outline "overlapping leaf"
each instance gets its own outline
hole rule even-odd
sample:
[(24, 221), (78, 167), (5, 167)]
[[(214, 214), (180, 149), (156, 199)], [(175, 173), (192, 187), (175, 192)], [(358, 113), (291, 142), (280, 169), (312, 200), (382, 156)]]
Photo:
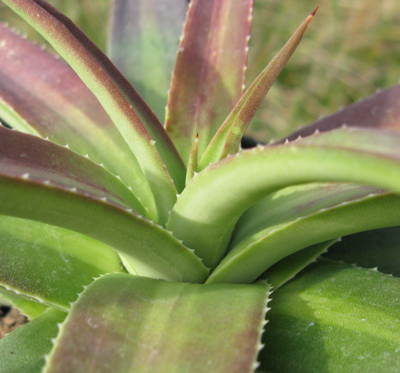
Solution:
[(1, 371), (5, 373), (21, 372), (28, 373), (40, 373), (45, 361), (45, 357), (50, 351), (52, 347), (51, 339), (56, 337), (59, 330), (58, 324), (64, 320), (66, 313), (51, 307), (36, 319), (20, 327), (0, 340)]
[(275, 372), (290, 373), (308, 372), (312, 373), (348, 371), (355, 372), (398, 372), (400, 368), (400, 361), (398, 357), (400, 350), (400, 313), (399, 305), (400, 279), (370, 270), (337, 263), (318, 263), (311, 266), (275, 293), (271, 302), (272, 309), (268, 314), (270, 321), (263, 336), (265, 346), (260, 355), (263, 370)]
[(125, 184), (131, 187), (133, 192), (149, 210), (148, 216), (157, 221), (157, 213), (154, 199), (147, 181), (136, 159), (117, 129), (95, 97), (71, 68), (62, 61), (38, 46), (30, 42), (9, 29), (4, 25), (0, 25), (0, 33), (1, 37), (0, 50), (0, 117), (17, 130), (37, 134), (61, 145), (68, 145), (73, 150), (83, 155), (88, 154), (91, 160), (97, 163), (102, 163), (112, 173), (121, 177)]
[(300, 26), (284, 46), (250, 86), (242, 96), (215, 135), (206, 149), (200, 162), (200, 170), (224, 158), (230, 154), (236, 153), (240, 147), (240, 143), (249, 124), (258, 108), (274, 82), (294, 52), (301, 40), (305, 32), (308, 25), (313, 18), (318, 8), (300, 25)]
[(166, 129), (176, 145), (185, 162), (187, 162), (190, 150), (197, 134), (199, 134), (199, 152), (200, 156), (217, 130), (224, 121), (242, 94), (243, 90), (249, 33), (253, 0), (229, 1), (223, 0), (192, 2), (188, 13), (173, 75), (168, 101), (166, 120)]
[(67, 149), (33, 136), (6, 129), (1, 129), (0, 162), (0, 214), (8, 215), (30, 219), (74, 230), (99, 240), (117, 249), (139, 274), (175, 280), (203, 281), (208, 272), (197, 257), (168, 232), (154, 223), (145, 219), (134, 212), (129, 204), (133, 195), (122, 183), (103, 168)]
[[(83, 292), (78, 300), (73, 306), (57, 338), (56, 343), (44, 370), (45, 373), (55, 372), (59, 373), (75, 371), (96, 372), (183, 372), (226, 372), (249, 373), (254, 371), (255, 363), (260, 346), (260, 339), (264, 321), (268, 296), (268, 284), (260, 283), (245, 286), (225, 284), (211, 285), (198, 285), (168, 282), (120, 274), (105, 275), (94, 282)], [(74, 337), (79, 333), (79, 339)]]
[(104, 244), (89, 237), (67, 230), (53, 226), (32, 221), (0, 215), (0, 288), (8, 290), (25, 299), (30, 299), (65, 310), (69, 310), (69, 303), (75, 301), (79, 293), (83, 291), (83, 286), (91, 283), (93, 279), (101, 274), (123, 271), (121, 261), (116, 251)]
[(239, 222), (228, 253), (209, 278), (208, 282), (252, 282), (264, 271), (280, 260), (297, 251), (313, 245), (353, 233), (370, 229), (396, 225), (400, 224), (400, 196), (380, 192), (371, 188), (344, 184), (340, 185), (331, 184), (325, 185), (316, 184), (289, 188), (272, 194), (247, 212)]
[[(159, 221), (163, 223), (176, 199), (176, 189), (169, 173), (170, 172), (179, 191), (184, 187), (185, 170), (181, 160), (168, 136), (154, 114), (110, 61), (70, 20), (43, 0), (3, 0), (6, 4), (40, 32), (72, 67), (87, 86), (92, 90), (119, 130), (137, 159), (147, 178), (155, 198), (159, 214)], [(133, 104), (146, 122), (146, 128), (132, 108)]]
[(202, 171), (193, 178), (179, 198), (171, 214), (167, 227), (188, 246), (196, 250), (197, 255), (203, 258), (206, 265), (214, 268), (224, 254), (236, 223), (243, 212), (268, 194), (287, 186), (319, 181), (357, 182), (393, 191), (400, 192), (400, 156), (399, 151), (400, 135), (379, 131), (343, 128), (334, 132), (319, 134), (285, 145), (270, 147), (260, 147), (228, 157)]

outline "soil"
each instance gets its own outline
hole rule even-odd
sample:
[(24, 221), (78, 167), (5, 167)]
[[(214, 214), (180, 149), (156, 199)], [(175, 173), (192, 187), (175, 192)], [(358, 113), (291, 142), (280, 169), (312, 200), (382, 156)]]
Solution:
[(17, 309), (3, 306), (0, 309), (0, 339), (10, 332), (16, 329), (21, 325), (25, 324), (29, 321), (25, 316), (21, 315)]

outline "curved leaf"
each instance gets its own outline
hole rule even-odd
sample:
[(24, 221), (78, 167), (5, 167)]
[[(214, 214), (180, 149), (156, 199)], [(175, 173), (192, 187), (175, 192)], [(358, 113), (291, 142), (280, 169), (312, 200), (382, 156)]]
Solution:
[(261, 367), (267, 371), (287, 373), (349, 372), (383, 372), (394, 373), (400, 370), (400, 310), (399, 305), (400, 279), (382, 274), (371, 270), (350, 266), (345, 264), (320, 262), (311, 266), (276, 292), (271, 303), (272, 310), (268, 313), (270, 321), (263, 336), (264, 349), (260, 353)]
[(109, 43), (109, 55), (115, 64), (136, 89), (139, 94), (154, 111), (159, 119), (163, 122), (165, 115), (165, 109), (172, 72), (174, 65), (188, 5), (187, 0), (144, 0), (138, 1), (114, 0), (112, 21), (111, 36)]
[(104, 198), (114, 203), (128, 208), (132, 208), (139, 213), (146, 213), (145, 209), (140, 202), (122, 182), (111, 174), (103, 167), (73, 152), (67, 148), (59, 146), (51, 142), (26, 134), (5, 128), (0, 126), (0, 173), (13, 177), (30, 178), (44, 183), (61, 186), (72, 191), (89, 194), (96, 198)]
[(250, 285), (232, 285), (228, 284), (208, 285), (198, 285), (160, 281), (136, 276), (114, 274), (103, 276), (87, 288), (73, 306), (55, 342), (55, 347), (48, 360), (44, 372), (55, 372), (59, 373), (75, 371), (96, 372), (167, 372), (171, 373), (178, 372), (249, 373), (254, 371), (256, 357), (259, 349), (268, 296), (268, 285), (261, 283)]
[(275, 291), (298, 274), (303, 269), (315, 261), (319, 256), (327, 251), (332, 245), (341, 239), (334, 239), (316, 244), (296, 252), (286, 257), (278, 262), (261, 275), (259, 279), (267, 281), (272, 287), (274, 291)]
[(88, 155), (95, 163), (102, 163), (112, 173), (121, 177), (125, 184), (131, 187), (134, 193), (151, 212), (149, 216), (156, 220), (157, 214), (153, 195), (146, 179), (136, 159), (117, 129), (95, 97), (71, 68), (60, 59), (52, 55), (37, 45), (30, 42), (9, 29), (4, 25), (0, 24), (0, 33), (2, 42), (0, 46), (0, 117), (17, 130), (39, 135), (63, 146), (68, 145), (73, 150), (82, 155)]
[(48, 307), (43, 304), (36, 301), (25, 299), (27, 298), (22, 298), (12, 291), (8, 291), (0, 286), (0, 305), (9, 305), (17, 308), (20, 313), (24, 315), (31, 320), (36, 318), (44, 312)]
[(40, 373), (45, 361), (45, 357), (50, 351), (52, 347), (51, 339), (57, 336), (59, 330), (58, 325), (64, 320), (66, 313), (59, 310), (50, 308), (36, 319), (20, 327), (0, 340), (1, 372), (6, 373), (22, 372), (27, 373)]
[(0, 129), (2, 133), (0, 137), (0, 214), (15, 216), (38, 221), (74, 230), (106, 243), (120, 252), (123, 256), (140, 274), (173, 280), (203, 282), (208, 272), (196, 256), (168, 231), (136, 214), (124, 204), (120, 198), (111, 192), (124, 185), (105, 170), (73, 152), (47, 141), (7, 129)]
[[(183, 188), (185, 176), (185, 168), (163, 128), (155, 116), (145, 105), (142, 100), (139, 104), (145, 117), (153, 118), (151, 135), (155, 136), (153, 140), (149, 134), (150, 128), (145, 127), (131, 106), (139, 102), (139, 97), (130, 85), (108, 59), (71, 21), (43, 0), (4, 0), (3, 2), (22, 17), (47, 39), (56, 50), (71, 66), (77, 73), (82, 80), (96, 96), (119, 130), (137, 159), (147, 178), (155, 198), (159, 214), (159, 221), (163, 223), (176, 200), (176, 189), (164, 163), (168, 164), (168, 169), (175, 178), (179, 189)], [(121, 92), (120, 87), (136, 98), (129, 103)], [(160, 146), (164, 157), (162, 159), (155, 145), (156, 143)]]
[(166, 115), (166, 129), (173, 140), (185, 162), (188, 161), (190, 150), (197, 134), (199, 134), (199, 151), (200, 157), (209, 142), (243, 93), (243, 88), (245, 80), (245, 70), (253, 0), (246, 0), (236, 1), (222, 0), (206, 1), (192, 0), (188, 12), (175, 67), (173, 74)]
[(271, 147), (260, 147), (239, 153), (210, 166), (195, 176), (180, 196), (171, 213), (167, 226), (178, 238), (182, 239), (185, 245), (196, 250), (196, 254), (203, 259), (207, 266), (214, 268), (222, 257), (226, 249), (235, 225), (242, 213), (248, 208), (270, 193), (291, 185), (320, 181), (357, 182), (393, 191), (400, 192), (400, 135), (378, 131), (345, 128), (332, 132), (327, 132), (284, 145)]
[[(400, 224), (400, 196), (375, 191), (371, 192), (371, 188), (339, 186), (330, 192), (331, 184), (325, 191), (323, 186), (317, 186), (303, 192), (302, 188), (294, 188), (293, 198), (280, 196), (279, 192), (272, 195), (270, 201), (267, 200), (249, 211), (251, 231), (241, 236), (240, 226), (238, 230), (238, 239), (233, 239), (229, 252), (209, 277), (208, 282), (251, 282), (271, 266), (287, 256), (295, 252), (316, 244), (350, 234), (371, 229), (396, 225)], [(266, 211), (263, 214), (260, 210), (271, 207), (272, 212)], [(248, 228), (244, 219), (244, 230)], [(254, 220), (259, 217), (260, 224)], [(246, 213), (243, 218), (249, 217)]]
[(113, 249), (106, 245), (89, 237), (61, 228), (28, 220), (0, 215), (0, 286), (24, 299), (32, 300), (65, 310), (69, 309), (69, 303), (75, 301), (79, 293), (83, 291), (83, 286), (91, 283), (93, 278), (106, 273), (119, 272), (123, 270), (119, 256)]

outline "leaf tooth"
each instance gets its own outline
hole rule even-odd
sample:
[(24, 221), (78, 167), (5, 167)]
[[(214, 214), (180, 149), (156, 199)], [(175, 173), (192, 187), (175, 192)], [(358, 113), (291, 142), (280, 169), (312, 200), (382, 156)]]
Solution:
[(64, 145), (65, 148), (70, 149), (69, 144), (65, 144), (67, 145)]
[(21, 178), (25, 180), (29, 179), (30, 175), (29, 173), (25, 173), (21, 175)]
[(102, 197), (98, 199), (102, 200), (101, 201), (107, 202), (107, 197)]
[(50, 180), (46, 180), (42, 183), (45, 185), (50, 185), (51, 183), (51, 181)]
[(77, 192), (77, 188), (75, 187), (70, 187), (72, 188), (68, 188), (71, 192), (76, 193)]
[(87, 154), (85, 155), (84, 156), (84, 157), (90, 159), (88, 154)]

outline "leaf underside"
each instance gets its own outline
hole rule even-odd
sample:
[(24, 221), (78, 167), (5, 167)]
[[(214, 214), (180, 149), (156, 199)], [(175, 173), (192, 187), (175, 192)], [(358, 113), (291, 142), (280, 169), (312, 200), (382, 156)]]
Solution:
[[(59, 335), (44, 372), (54, 372), (58, 373), (76, 371), (83, 372), (171, 372), (233, 372), (244, 373), (253, 371), (260, 344), (260, 338), (264, 320), (268, 295), (268, 285), (261, 283), (250, 285), (197, 285), (168, 282), (120, 274), (102, 276), (88, 287), (73, 306)], [(73, 337), (79, 333), (79, 339)]]

